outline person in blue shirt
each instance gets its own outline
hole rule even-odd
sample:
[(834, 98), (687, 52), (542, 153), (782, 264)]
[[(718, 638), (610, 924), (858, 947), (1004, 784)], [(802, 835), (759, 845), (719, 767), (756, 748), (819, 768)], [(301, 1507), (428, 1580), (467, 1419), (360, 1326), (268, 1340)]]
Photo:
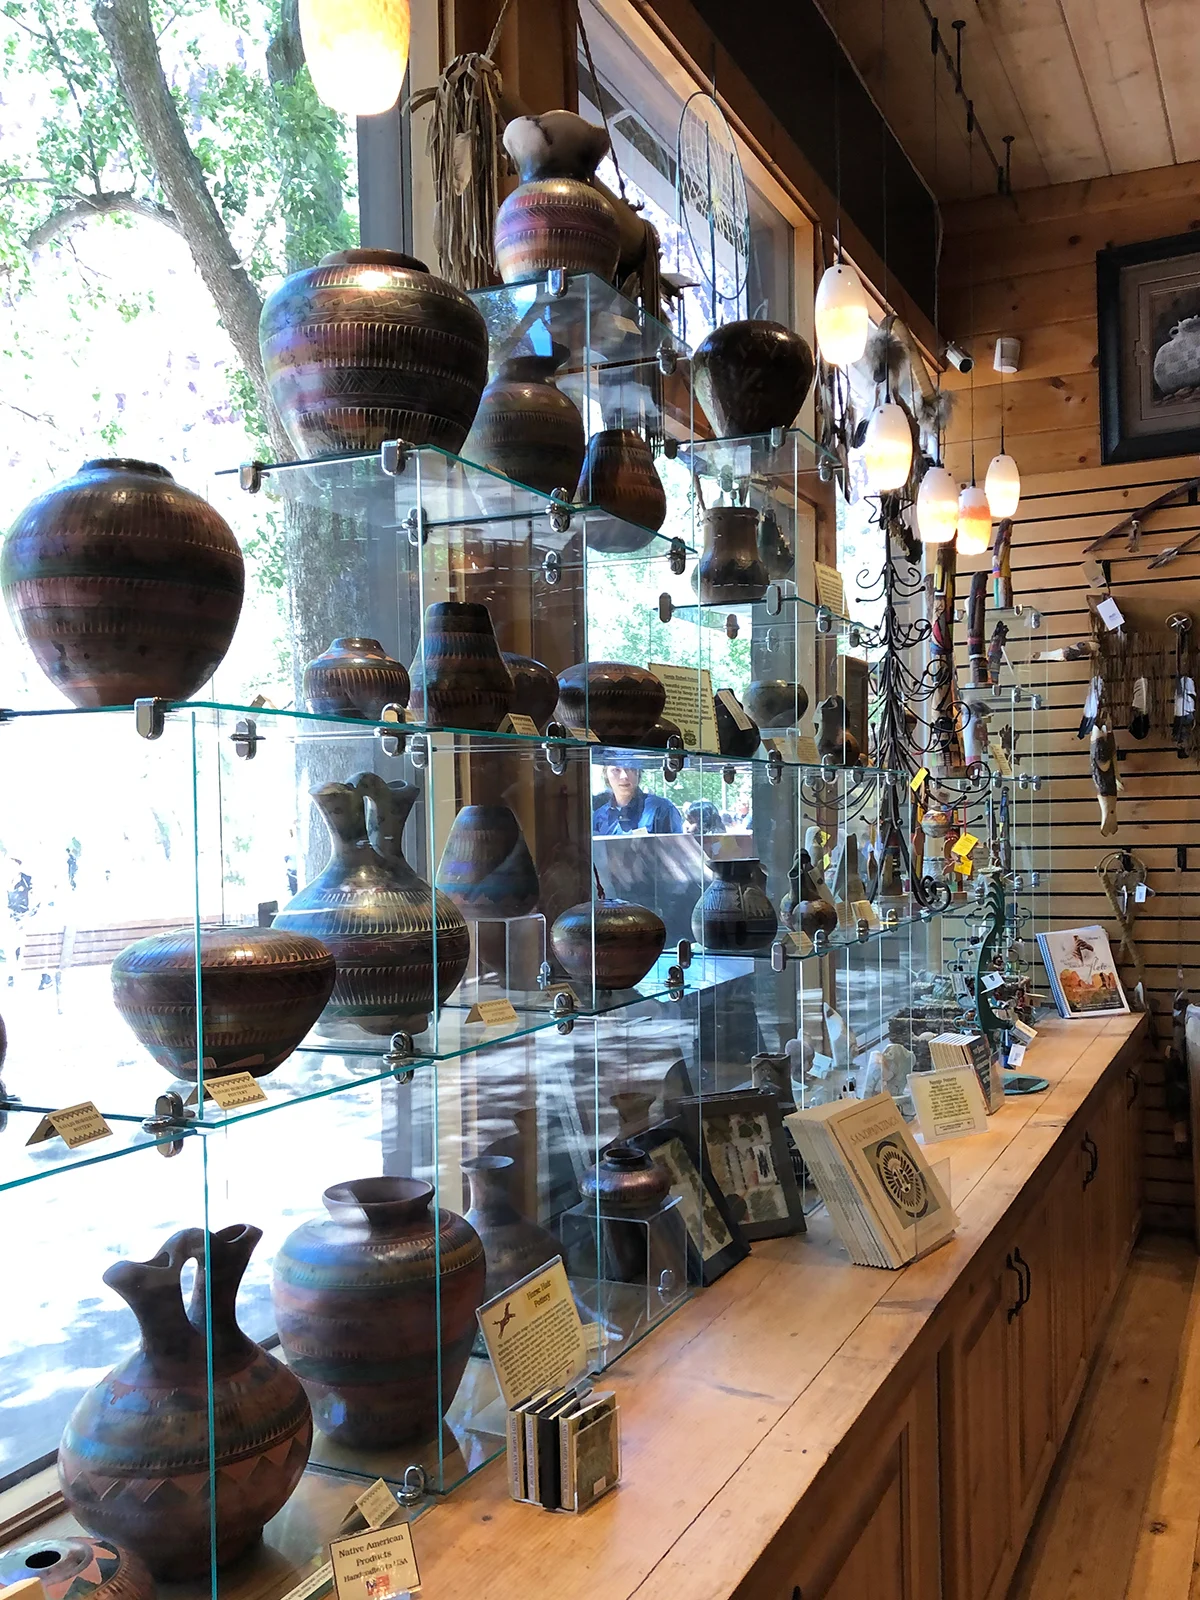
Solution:
[(665, 797), (646, 792), (641, 788), (639, 771), (635, 767), (607, 766), (604, 770), (608, 791), (595, 799), (593, 817), (593, 834), (598, 835), (626, 834), (642, 830), (654, 834), (676, 834), (684, 832), (680, 810)]

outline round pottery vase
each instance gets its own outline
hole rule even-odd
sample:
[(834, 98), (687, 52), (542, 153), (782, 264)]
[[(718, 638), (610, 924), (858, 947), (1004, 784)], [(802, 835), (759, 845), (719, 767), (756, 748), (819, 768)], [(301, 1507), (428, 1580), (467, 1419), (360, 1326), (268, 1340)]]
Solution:
[(434, 884), (439, 895), (448, 895), (468, 921), (525, 917), (536, 908), (540, 892), (539, 878), (517, 817), (507, 805), (466, 805), (459, 810), (448, 834)]
[(387, 656), (378, 640), (359, 637), (343, 637), (334, 640), (326, 651), (306, 666), (302, 678), (307, 709), (315, 715), (379, 720), (384, 706), (394, 704), (402, 708), (408, 705), (410, 690), (409, 676), (404, 666)]
[[(139, 1322), (140, 1346), (79, 1401), (68, 1422), (59, 1449), (59, 1477), (68, 1508), (88, 1533), (134, 1552), (157, 1579), (175, 1581), (208, 1575), (211, 1507), (214, 1503), (209, 1444), (215, 1454), (216, 1560), (222, 1568), (258, 1543), (263, 1526), (286, 1502), (306, 1468), (312, 1437), (311, 1409), (295, 1374), (243, 1334), (234, 1315), (237, 1290), (262, 1231), (251, 1226), (233, 1225), (206, 1236), (201, 1228), (180, 1231), (148, 1262), (117, 1262), (104, 1273), (104, 1281), (128, 1302)], [(210, 1312), (214, 1434), (210, 1441), (208, 1390), (209, 1345), (205, 1331), (206, 1305)], [(196, 1264), (190, 1307), (184, 1308), (180, 1278), (186, 1262)]]
[(815, 369), (812, 351), (803, 337), (777, 322), (753, 319), (731, 322), (708, 333), (691, 358), (693, 388), (718, 437), (756, 435), (791, 426), (812, 385)]
[(609, 428), (591, 436), (575, 493), (576, 502), (601, 508), (587, 514), (587, 547), (602, 553), (617, 554), (637, 552), (650, 544), (666, 519), (666, 495), (649, 446), (639, 431), (626, 428)]
[(744, 703), (747, 712), (762, 729), (787, 728), (798, 726), (808, 707), (808, 695), (802, 685), (785, 680), (753, 680), (748, 688)]
[[(330, 831), (332, 856), (322, 873), (302, 889), (274, 919), (274, 927), (316, 937), (332, 952), (337, 968), (332, 994), (321, 1020), (321, 1031), (334, 1034), (349, 1024), (369, 1034), (419, 1033), (428, 1025), (429, 1015), (460, 983), (469, 959), (471, 939), (461, 914), (447, 896), (434, 897), (430, 886), (409, 866), (402, 853), (402, 831), (419, 791), (406, 783), (388, 784), (374, 773), (362, 773), (349, 784), (327, 783), (311, 793)], [(366, 803), (369, 799), (374, 816), (374, 842), (367, 836)], [(436, 972), (433, 958), (436, 927)]]
[(574, 664), (558, 676), (559, 702), (564, 721), (570, 726), (590, 727), (601, 744), (618, 747), (641, 744), (659, 720), (666, 702), (666, 693), (660, 680), (647, 670), (632, 664), (613, 662), (586, 662)]
[(699, 562), (698, 593), (703, 604), (735, 604), (762, 600), (770, 581), (767, 567), (758, 552), (759, 513), (750, 506), (718, 506), (706, 511), (704, 517), (704, 549)]
[(425, 611), (423, 645), (410, 667), (411, 705), (423, 722), (435, 727), (495, 732), (512, 708), (515, 684), (500, 652), (487, 605), (471, 602), (443, 601), (430, 604)]
[(1185, 317), (1171, 328), (1169, 339), (1158, 348), (1153, 361), (1153, 379), (1163, 395), (1173, 395), (1179, 391), (1200, 385), (1200, 317)]
[(509, 671), (513, 684), (513, 697), (510, 709), (512, 713), (528, 716), (542, 732), (552, 716), (558, 701), (558, 680), (548, 667), (531, 657), (504, 652), (501, 657)]
[(645, 1281), (648, 1263), (648, 1233), (644, 1220), (659, 1212), (670, 1191), (670, 1176), (647, 1154), (632, 1144), (616, 1141), (604, 1151), (599, 1162), (585, 1173), (579, 1186), (584, 1200), (595, 1205), (599, 1214), (605, 1273), (621, 1283)]
[(521, 184), (502, 202), (497, 215), (494, 240), (497, 266), (505, 284), (528, 282), (557, 269), (569, 274), (593, 274), (611, 283), (618, 265), (621, 231), (612, 205), (590, 181), (609, 147), (608, 133), (569, 111), (557, 110), (537, 116), (514, 118), (504, 130), (503, 145), (517, 166)]
[(556, 1237), (536, 1223), (523, 1217), (512, 1203), (508, 1186), (514, 1159), (506, 1155), (484, 1154), (461, 1162), (470, 1186), (471, 1205), (465, 1218), (482, 1240), (486, 1263), (486, 1280), (482, 1300), (489, 1300), (560, 1254), (562, 1247)]
[(467, 296), (410, 256), (384, 249), (351, 249), (326, 255), (319, 264), (288, 277), (265, 301), (258, 336), (271, 395), (301, 458), (378, 449), (385, 441), (399, 439), (413, 445), (434, 445), (455, 454), (470, 430), (487, 378), (488, 336), (483, 316)]
[(616, 990), (631, 988), (647, 975), (661, 954), (667, 937), (664, 921), (650, 908), (606, 896), (597, 878), (596, 900), (578, 903), (561, 914), (549, 931), (552, 952), (571, 978), (587, 989)]
[(0, 1591), (25, 1579), (39, 1579), (47, 1600), (155, 1600), (155, 1586), (147, 1567), (137, 1556), (107, 1540), (68, 1535), (23, 1545), (0, 1554)]
[(765, 874), (758, 859), (718, 859), (707, 862), (711, 879), (692, 916), (693, 935), (707, 953), (738, 954), (768, 950), (778, 932), (778, 917), (765, 889)]
[(749, 759), (759, 748), (761, 741), (759, 729), (750, 718), (750, 728), (742, 728), (721, 698), (716, 698), (714, 708), (719, 754), (734, 759)]
[[(200, 966), (205, 1077), (247, 1071), (259, 1078), (271, 1072), (291, 1055), (323, 1012), (335, 985), (335, 958), (320, 940), (302, 934), (252, 927), (227, 927), (200, 931)], [(185, 929), (145, 938), (124, 948), (112, 963), (111, 975), (114, 1003), (123, 1020), (156, 1061), (176, 1077), (195, 1082), (197, 1074), (195, 931)]]
[(233, 532), (215, 509), (156, 464), (133, 460), (94, 460), (24, 508), (0, 548), (0, 584), (13, 621), (46, 676), (76, 707), (125, 706), (142, 697), (185, 701), (206, 683), (227, 653), (239, 618), (244, 592), (244, 562)]
[(482, 1241), (466, 1219), (449, 1210), (431, 1211), (432, 1185), (408, 1177), (379, 1177), (340, 1183), (326, 1190), (322, 1199), (329, 1216), (304, 1223), (289, 1236), (275, 1256), (272, 1296), (281, 1345), (311, 1404), (317, 1427), (333, 1441), (351, 1448), (384, 1449), (434, 1439), (461, 1381), (476, 1330), (475, 1311), (484, 1299), (486, 1268)]
[(558, 489), (569, 497), (580, 476), (586, 446), (583, 419), (574, 402), (557, 388), (552, 378), (568, 355), (565, 349), (557, 347), (551, 355), (523, 354), (505, 360), (485, 389), (470, 434), (461, 452), (466, 459), (490, 468), (547, 495)]

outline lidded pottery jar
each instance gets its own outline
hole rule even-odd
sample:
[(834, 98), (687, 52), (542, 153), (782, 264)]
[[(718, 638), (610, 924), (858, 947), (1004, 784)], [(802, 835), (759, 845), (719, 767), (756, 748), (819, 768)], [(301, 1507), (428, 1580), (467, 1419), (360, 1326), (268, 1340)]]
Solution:
[(735, 604), (762, 600), (770, 581), (766, 565), (758, 553), (759, 512), (749, 506), (716, 506), (706, 511), (704, 517), (704, 549), (698, 565), (698, 591), (701, 602), (707, 604)]
[(691, 365), (693, 389), (719, 438), (766, 434), (775, 428), (789, 429), (807, 395), (815, 373), (812, 351), (802, 336), (774, 321), (750, 319), (731, 322), (710, 332), (695, 350)]
[(464, 805), (458, 812), (448, 834), (435, 881), (438, 894), (448, 896), (468, 920), (507, 919), (527, 916), (536, 907), (540, 892), (539, 878), (517, 817), (507, 805)]
[(609, 554), (633, 553), (649, 545), (665, 521), (667, 508), (665, 492), (648, 443), (636, 429), (615, 427), (605, 429), (591, 436), (575, 493), (576, 502), (599, 507), (600, 511), (587, 513), (586, 541), (589, 548)]
[(363, 637), (341, 637), (333, 640), (328, 649), (305, 667), (303, 677), (305, 699), (309, 711), (321, 716), (361, 718), (378, 722), (384, 706), (394, 704), (402, 708), (407, 706), (410, 693), (409, 676), (404, 666), (387, 655), (379, 641)]
[[(208, 1235), (195, 1228), (176, 1233), (149, 1262), (118, 1261), (102, 1276), (132, 1307), (142, 1332), (139, 1347), (79, 1401), (64, 1431), (58, 1458), (60, 1482), (70, 1512), (89, 1533), (132, 1550), (158, 1579), (174, 1581), (206, 1575), (209, 1569), (211, 1505), (210, 1444), (215, 1454), (216, 1561), (219, 1567), (234, 1561), (259, 1540), (264, 1524), (281, 1509), (305, 1471), (312, 1439), (312, 1413), (296, 1375), (241, 1332), (234, 1313), (238, 1288), (262, 1230), (236, 1224)], [(214, 1436), (210, 1438), (206, 1307), (210, 1311)], [(190, 1307), (185, 1312), (180, 1281), (184, 1264), (196, 1263)]]
[(319, 1018), (334, 988), (335, 958), (318, 939), (294, 932), (252, 927), (225, 927), (200, 931), (200, 972), (203, 1013), (201, 1041), (196, 1030), (196, 954), (194, 930), (185, 929), (145, 938), (126, 947), (111, 964), (114, 1005), (124, 1020), (156, 1061), (178, 1078), (196, 1081), (198, 1044), (203, 1046), (206, 1078), (245, 1070), (258, 1078), (271, 1072), (290, 1056)]
[(567, 358), (568, 350), (557, 345), (549, 356), (529, 353), (515, 355), (502, 362), (485, 389), (470, 434), (461, 452), (465, 458), (501, 473), (530, 488), (549, 494), (558, 489), (570, 496), (579, 478), (586, 450), (583, 418), (573, 401), (556, 387), (552, 378)]
[(411, 705), (424, 722), (435, 727), (485, 731), (496, 731), (513, 706), (514, 683), (499, 650), (488, 606), (473, 602), (443, 601), (430, 604), (425, 611), (423, 642), (410, 668)]
[(227, 653), (239, 618), (244, 592), (244, 562), (233, 532), (215, 509), (156, 464), (133, 460), (94, 460), (24, 508), (0, 548), (0, 583), (13, 621), (46, 676), (77, 707), (125, 706), (140, 698), (187, 699), (206, 683)]
[(666, 692), (660, 680), (646, 669), (627, 663), (601, 661), (576, 663), (558, 677), (560, 708), (567, 725), (591, 728), (602, 745), (616, 746), (640, 744), (657, 722), (665, 706)]
[(666, 939), (666, 926), (660, 917), (647, 907), (606, 896), (596, 874), (596, 900), (578, 903), (561, 914), (551, 928), (550, 941), (553, 953), (571, 978), (587, 989), (619, 990), (633, 987), (647, 975), (662, 952)]
[(543, 1227), (521, 1215), (512, 1201), (509, 1185), (514, 1162), (510, 1156), (486, 1153), (461, 1162), (470, 1186), (471, 1206), (465, 1217), (482, 1241), (486, 1262), (486, 1280), (482, 1301), (488, 1301), (560, 1254), (561, 1246), (558, 1240)]
[(475, 1334), (475, 1311), (484, 1299), (485, 1257), (478, 1233), (463, 1217), (443, 1208), (431, 1214), (432, 1185), (410, 1177), (377, 1177), (332, 1185), (322, 1196), (328, 1217), (305, 1222), (290, 1235), (276, 1254), (272, 1295), (281, 1345), (311, 1402), (316, 1426), (333, 1441), (352, 1448), (378, 1449), (433, 1440), (461, 1382)]
[[(329, 783), (311, 792), (331, 834), (332, 857), (325, 869), (298, 893), (274, 919), (274, 927), (317, 937), (332, 953), (337, 965), (336, 980), (321, 1024), (325, 1032), (347, 1022), (373, 1035), (402, 1030), (418, 1034), (428, 1025), (429, 1015), (459, 984), (469, 961), (470, 941), (465, 921), (447, 896), (434, 897), (429, 885), (406, 863), (401, 846), (404, 824), (420, 791), (405, 783), (388, 784), (374, 773), (362, 773), (351, 784)], [(375, 817), (375, 844), (368, 839), (365, 804), (369, 798)], [(433, 966), (436, 927), (436, 974)]]
[(495, 256), (502, 280), (507, 284), (531, 281), (556, 268), (568, 274), (593, 274), (610, 283), (617, 269), (620, 244), (618, 220), (609, 201), (591, 182), (600, 161), (610, 148), (605, 130), (566, 110), (555, 110), (536, 116), (514, 118), (506, 127), (502, 142), (519, 170), (520, 186), (501, 203), (495, 225)]
[(797, 727), (808, 709), (808, 694), (801, 684), (779, 679), (757, 679), (750, 682), (745, 699), (746, 711), (762, 729)]
[(778, 930), (777, 914), (766, 892), (766, 877), (760, 862), (754, 858), (717, 858), (707, 861), (710, 881), (692, 916), (693, 936), (707, 953), (740, 954), (770, 949)]
[(39, 1580), (47, 1600), (155, 1600), (155, 1587), (147, 1567), (136, 1555), (107, 1540), (68, 1535), (47, 1538), (0, 1553), (0, 1591), (32, 1577)]
[(558, 701), (559, 690), (557, 677), (542, 663), (530, 657), (503, 651), (502, 658), (509, 671), (513, 684), (512, 714), (529, 716), (541, 732), (552, 717)]

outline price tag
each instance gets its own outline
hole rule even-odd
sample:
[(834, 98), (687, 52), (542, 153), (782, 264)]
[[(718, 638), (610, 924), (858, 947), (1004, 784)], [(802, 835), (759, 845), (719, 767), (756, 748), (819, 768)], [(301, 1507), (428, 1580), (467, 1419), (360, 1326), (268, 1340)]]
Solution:
[(420, 1579), (410, 1525), (405, 1522), (384, 1531), (376, 1530), (331, 1541), (330, 1550), (334, 1581), (338, 1600), (391, 1600), (395, 1597), (412, 1593), (420, 1588)]
[(1005, 980), (1003, 974), (994, 971), (983, 974), (981, 981), (983, 989), (989, 993), (996, 990), (1002, 986)]
[(978, 838), (968, 832), (963, 832), (951, 847), (952, 854), (964, 858), (968, 856), (980, 842)]
[(397, 1512), (399, 1505), (392, 1490), (381, 1477), (353, 1503), (372, 1530), (382, 1528)]
[(579, 742), (594, 743), (600, 743), (594, 731), (588, 728), (571, 725), (567, 725), (567, 733), (570, 738)]
[(540, 737), (540, 732), (535, 722), (528, 715), (509, 713), (502, 723), (499, 731), (503, 733), (511, 733), (531, 737)]
[(735, 724), (740, 731), (749, 731), (755, 726), (751, 719), (746, 713), (730, 689), (719, 691), (715, 698), (724, 708), (734, 720)]
[(1037, 1037), (1038, 1030), (1022, 1020), (1018, 1019), (1014, 1021), (1012, 1031), (1017, 1035), (1019, 1040), (1027, 1046)]
[(828, 607), (836, 616), (845, 617), (845, 597), (843, 577), (837, 569), (821, 563), (814, 563), (814, 574), (819, 604)]
[(518, 1015), (510, 1000), (506, 997), (477, 1002), (471, 1009), (466, 1019), (468, 1023), (484, 1023), (487, 1027), (516, 1024), (518, 1020)]
[(915, 794), (923, 786), (929, 776), (929, 769), (923, 765), (914, 775), (910, 782), (910, 788)]
[(973, 871), (973, 862), (968, 858), (958, 858), (953, 864), (955, 871), (964, 876), (970, 876)]
[(1007, 754), (1001, 741), (997, 739), (989, 740), (988, 749), (996, 769), (1003, 777), (1011, 777), (1013, 770)]
[(865, 899), (853, 902), (852, 906), (854, 917), (859, 921), (866, 921), (871, 928), (878, 929), (881, 925), (877, 911), (870, 901)]
[(1010, 1068), (1016, 1068), (1023, 1062), (1027, 1047), (1024, 1043), (1016, 1042), (1010, 1045), (1008, 1056), (1008, 1064)]
[(1095, 589), (1107, 588), (1102, 565), (1093, 558), (1088, 558), (1083, 561), (1083, 571), (1085, 579), (1089, 587)]
[(43, 1143), (55, 1137), (61, 1138), (68, 1149), (73, 1150), (83, 1145), (112, 1135), (112, 1130), (93, 1102), (87, 1101), (44, 1115), (27, 1142), (27, 1146)]
[(1125, 620), (1115, 600), (1110, 595), (1098, 605), (1096, 609), (1097, 614), (1109, 631), (1123, 628)]
[(820, 755), (817, 749), (815, 738), (811, 735), (798, 735), (795, 742), (796, 754), (796, 759), (799, 764), (809, 766), (820, 766)]
[(1148, 892), (1148, 885), (1144, 882), (1140, 882), (1135, 889), (1134, 898), (1136, 903), (1143, 903), (1147, 900)]

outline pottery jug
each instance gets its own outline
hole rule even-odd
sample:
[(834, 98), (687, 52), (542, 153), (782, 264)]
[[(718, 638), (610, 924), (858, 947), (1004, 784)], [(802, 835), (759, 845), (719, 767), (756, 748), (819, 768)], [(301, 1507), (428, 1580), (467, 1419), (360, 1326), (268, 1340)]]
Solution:
[(704, 547), (699, 564), (698, 594), (703, 604), (737, 604), (762, 600), (769, 582), (767, 567), (759, 555), (757, 543), (759, 515), (753, 508), (744, 506), (720, 506), (711, 508), (704, 513)]
[(215, 509), (154, 463), (121, 459), (89, 461), (74, 475), (25, 507), (0, 548), (0, 584), (13, 621), (45, 675), (76, 707), (125, 706), (140, 698), (187, 699), (207, 682), (226, 654), (239, 619), (244, 589), (244, 560), (232, 531)]
[(505, 148), (516, 164), (522, 182), (500, 205), (495, 226), (495, 252), (498, 269), (504, 283), (528, 282), (556, 269), (569, 274), (593, 274), (610, 283), (618, 265), (620, 243), (618, 218), (604, 195), (589, 182), (610, 146), (607, 133), (572, 112), (558, 110), (510, 121), (503, 135)]
[(498, 647), (488, 606), (474, 602), (440, 601), (426, 607), (422, 645), (410, 666), (411, 704), (418, 716), (431, 727), (486, 731), (496, 731), (512, 707), (515, 686)]
[(830, 758), (836, 765), (853, 766), (858, 764), (861, 754), (858, 739), (846, 726), (846, 705), (842, 695), (832, 694), (817, 705), (816, 738), (817, 750), (822, 758)]
[(568, 975), (587, 990), (619, 990), (631, 988), (645, 977), (663, 951), (667, 931), (661, 918), (649, 908), (606, 896), (597, 873), (595, 901), (581, 902), (561, 914), (549, 932), (552, 951)]
[[(348, 1023), (374, 1035), (402, 1030), (418, 1034), (428, 1025), (429, 1015), (458, 986), (468, 963), (470, 943), (465, 921), (447, 896), (433, 897), (430, 887), (407, 863), (400, 848), (404, 824), (420, 791), (403, 782), (391, 787), (374, 773), (362, 773), (350, 784), (330, 783), (313, 790), (313, 797), (330, 831), (332, 859), (318, 877), (302, 889), (274, 919), (274, 927), (318, 937), (335, 957), (337, 972), (331, 999), (322, 1018), (322, 1031), (331, 1032)], [(367, 837), (366, 803), (369, 798), (374, 813), (376, 844)], [(434, 967), (434, 930), (436, 934), (436, 982)]]
[(1200, 317), (1186, 317), (1171, 328), (1169, 340), (1160, 345), (1154, 356), (1153, 369), (1154, 383), (1163, 395), (1173, 395), (1182, 390), (1200, 386)]
[(548, 667), (531, 657), (505, 652), (501, 656), (514, 683), (511, 714), (528, 716), (540, 731), (544, 731), (547, 722), (551, 719), (558, 701), (558, 680)]
[(466, 805), (459, 810), (448, 834), (435, 881), (438, 894), (448, 896), (468, 920), (507, 919), (527, 916), (536, 907), (540, 891), (538, 876), (517, 817), (507, 805)]
[(258, 334), (270, 392), (300, 457), (378, 449), (384, 441), (397, 439), (457, 452), (468, 434), (487, 378), (488, 337), (483, 316), (466, 295), (412, 257), (391, 250), (358, 248), (327, 254), (319, 264), (290, 276), (265, 300)]
[(666, 495), (649, 446), (641, 434), (632, 428), (612, 427), (596, 433), (590, 438), (575, 494), (576, 502), (600, 508), (586, 513), (586, 542), (590, 549), (609, 554), (633, 553), (649, 545), (666, 519)]
[(482, 1240), (486, 1263), (486, 1278), (483, 1301), (490, 1300), (561, 1253), (560, 1242), (543, 1227), (521, 1215), (512, 1202), (508, 1185), (514, 1164), (510, 1156), (488, 1153), (462, 1161), (462, 1168), (469, 1181), (471, 1204), (465, 1218)]
[(0, 1554), (0, 1592), (20, 1581), (37, 1578), (47, 1600), (155, 1600), (155, 1587), (147, 1567), (136, 1555), (107, 1540), (67, 1534), (60, 1537), (49, 1536)]
[[(68, 1508), (87, 1532), (133, 1551), (158, 1579), (174, 1581), (208, 1574), (213, 1480), (210, 1474), (210, 1443), (215, 1455), (216, 1565), (224, 1566), (248, 1550), (294, 1490), (306, 1466), (312, 1438), (312, 1413), (296, 1375), (243, 1334), (234, 1315), (237, 1290), (262, 1230), (234, 1224), (206, 1237), (201, 1228), (180, 1231), (148, 1262), (119, 1261), (104, 1273), (104, 1281), (128, 1302), (139, 1322), (140, 1346), (79, 1401), (66, 1427), (59, 1450), (59, 1476)], [(205, 1332), (206, 1303), (210, 1311), (214, 1433), (210, 1441), (208, 1389), (209, 1348)], [(180, 1283), (182, 1268), (196, 1263), (190, 1307), (185, 1310)]]
[(471, 432), (461, 452), (465, 458), (492, 469), (547, 496), (557, 489), (570, 499), (586, 454), (583, 418), (573, 401), (556, 387), (553, 377), (569, 353), (558, 345), (550, 355), (520, 354), (503, 361), (484, 391)]
[(334, 988), (335, 958), (318, 939), (294, 932), (252, 927), (227, 927), (200, 931), (200, 983), (203, 1010), (201, 1040), (196, 1035), (196, 946), (193, 928), (151, 936), (125, 947), (112, 963), (111, 976), (115, 1008), (153, 1058), (176, 1077), (196, 1081), (198, 1044), (203, 1048), (205, 1078), (246, 1070), (257, 1078), (271, 1072), (290, 1056), (319, 1018)]
[(798, 726), (808, 707), (808, 695), (802, 685), (785, 680), (773, 679), (761, 680), (757, 679), (750, 682), (745, 699), (745, 709), (761, 728), (793, 728)]
[(644, 740), (659, 719), (666, 702), (666, 693), (660, 680), (646, 669), (627, 663), (600, 661), (574, 664), (559, 675), (559, 703), (566, 725), (590, 728), (602, 744), (611, 746), (638, 745)]
[(732, 759), (750, 759), (758, 749), (761, 742), (759, 729), (730, 690), (726, 691), (740, 715), (736, 715), (721, 694), (714, 699), (714, 712), (717, 735), (718, 753)]
[(328, 649), (305, 667), (303, 677), (304, 694), (308, 710), (319, 716), (360, 718), (370, 721), (379, 721), (384, 706), (393, 704), (401, 708), (407, 707), (410, 694), (409, 676), (403, 664), (389, 658), (378, 640), (361, 637), (342, 637), (333, 640)]
[(326, 1190), (322, 1199), (329, 1217), (305, 1222), (289, 1236), (276, 1254), (272, 1294), (281, 1346), (310, 1399), (317, 1427), (332, 1440), (352, 1448), (378, 1449), (433, 1440), (460, 1384), (474, 1337), (476, 1309), (484, 1298), (485, 1258), (480, 1238), (466, 1219), (444, 1208), (431, 1213), (432, 1185), (409, 1177), (376, 1177), (340, 1183)]
[(768, 950), (778, 932), (778, 917), (765, 889), (766, 877), (760, 862), (754, 858), (718, 859), (707, 862), (710, 881), (692, 916), (693, 936), (707, 953), (744, 954)]
[(695, 393), (719, 438), (764, 434), (775, 428), (790, 428), (808, 393), (815, 371), (811, 349), (801, 336), (777, 322), (753, 319), (731, 322), (709, 333), (696, 349), (692, 359), (692, 380)]

